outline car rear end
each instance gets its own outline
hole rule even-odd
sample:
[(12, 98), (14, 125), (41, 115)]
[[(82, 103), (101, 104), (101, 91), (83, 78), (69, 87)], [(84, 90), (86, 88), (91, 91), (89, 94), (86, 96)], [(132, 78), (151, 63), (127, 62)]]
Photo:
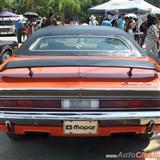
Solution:
[[(51, 96), (35, 96), (35, 98), (27, 96), (20, 96), (20, 94), (18, 98), (8, 98), (8, 97), (1, 99), (0, 103), (1, 107), (0, 116), (1, 130), (8, 132), (19, 134), (24, 134), (28, 132), (41, 132), (48, 133), (53, 136), (108, 136), (114, 134), (118, 134), (122, 133), (129, 134), (151, 134), (160, 130), (160, 112), (159, 110), (160, 100), (156, 98), (152, 99), (135, 99), (126, 97), (123, 101), (122, 96), (109, 98), (109, 96), (106, 96), (101, 90), (97, 95), (97, 91), (91, 89), (86, 91), (78, 90), (73, 90), (67, 91), (63, 90), (55, 90), (56, 94), (56, 97), (52, 97), (54, 92), (50, 90)], [(44, 91), (39, 91), (42, 95), (47, 93)], [(61, 93), (59, 92), (65, 93), (63, 97), (57, 93)], [(111, 94), (109, 90), (107, 94)], [(85, 96), (85, 92), (87, 92), (87, 96)], [(118, 92), (116, 90), (115, 96)], [(142, 94), (141, 90), (138, 92)], [(76, 96), (80, 94), (83, 96)], [(120, 92), (123, 94), (123, 91)], [(90, 97), (89, 95), (93, 95)]]
[[(0, 125), (1, 131), (8, 132), (12, 134), (24, 134), (32, 132), (40, 132), (47, 133), (53, 136), (107, 136), (117, 134), (139, 134), (147, 136), (159, 131), (160, 131), (160, 75), (157, 71), (145, 69), (134, 69), (132, 77), (127, 74), (130, 69), (126, 68), (109, 67), (95, 67), (92, 63), (93, 67), (80, 67), (74, 66), (56, 67), (31, 68), (21, 68), (15, 69), (8, 65), (3, 64), (1, 68), (1, 84), (0, 107)], [(51, 63), (51, 65), (56, 64), (48, 60), (44, 59), (43, 62)], [(22, 61), (21, 65), (25, 65), (25, 61)], [(6, 70), (4, 69), (4, 65), (9, 68)], [(59, 64), (65, 60), (60, 59)], [(89, 60), (87, 64), (91, 64)], [(35, 64), (38, 65), (38, 60)], [(82, 63), (82, 60), (78, 62)]]
[(18, 57), (14, 57), (4, 63), (0, 67), (0, 79), (1, 83), (0, 106), (0, 127), (1, 131), (7, 132), (14, 137), (15, 135), (24, 134), (30, 132), (39, 132), (48, 133), (54, 136), (107, 136), (115, 134), (139, 134), (149, 138), (154, 133), (160, 131), (160, 68), (158, 64), (150, 58), (145, 56), (140, 48), (128, 35), (117, 29), (102, 27), (66, 27), (62, 28), (50, 27), (38, 31), (26, 41), (24, 43), (17, 52)]

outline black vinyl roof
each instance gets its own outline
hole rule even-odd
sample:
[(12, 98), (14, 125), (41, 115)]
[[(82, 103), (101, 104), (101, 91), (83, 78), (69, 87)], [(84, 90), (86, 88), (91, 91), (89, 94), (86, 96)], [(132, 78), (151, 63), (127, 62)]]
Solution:
[(102, 36), (109, 35), (125, 35), (127, 34), (123, 31), (117, 28), (113, 27), (96, 26), (61, 26), (63, 27), (57, 26), (51, 26), (49, 27), (43, 28), (36, 32), (34, 36), (45, 36), (62, 35), (98, 35), (96, 36), (100, 35)]
[(29, 52), (28, 48), (32, 45), (35, 40), (42, 37), (51, 36), (63, 36), (68, 35), (72, 36), (72, 35), (97, 36), (112, 36), (123, 37), (126, 39), (130, 40), (133, 44), (136, 49), (140, 51), (142, 55), (143, 53), (143, 52), (141, 48), (126, 32), (120, 29), (114, 27), (100, 26), (50, 26), (41, 29), (33, 33), (23, 44), (16, 52), (17, 55), (22, 54), (20, 55), (24, 55), (29, 54), (26, 52)]

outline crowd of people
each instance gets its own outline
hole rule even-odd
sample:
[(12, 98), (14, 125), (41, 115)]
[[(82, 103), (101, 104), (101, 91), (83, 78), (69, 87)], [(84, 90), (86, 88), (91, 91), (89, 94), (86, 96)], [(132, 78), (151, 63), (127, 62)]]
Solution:
[(93, 14), (90, 18), (89, 25), (92, 26), (99, 25), (103, 26), (116, 27), (121, 29), (127, 32), (131, 37), (135, 38), (135, 34), (134, 33), (136, 32), (137, 20), (136, 18), (128, 17), (126, 18), (125, 14), (123, 13), (118, 17), (120, 18), (112, 20), (110, 19), (106, 16), (101, 20), (99, 22), (97, 21), (95, 16)]
[(21, 23), (23, 22), (19, 20), (18, 21), (17, 20), (15, 24), (17, 39), (18, 43), (22, 43), (24, 41), (29, 37), (30, 37), (32, 33), (40, 29), (41, 28), (46, 27), (51, 25), (55, 26), (57, 25), (57, 21), (55, 17), (56, 16), (51, 15), (47, 16), (49, 17), (43, 18), (42, 22), (38, 20), (32, 19), (28, 19), (25, 23)]
[[(140, 45), (145, 48), (147, 54), (153, 58), (157, 60), (159, 60), (160, 59), (160, 55), (158, 55), (158, 51), (160, 44), (160, 29), (159, 29), (157, 17), (154, 15), (148, 15), (146, 20), (140, 25), (140, 28), (137, 28), (137, 22), (138, 20), (136, 18), (128, 17), (123, 13), (119, 15), (121, 16), (117, 19), (112, 20), (107, 17), (106, 16), (101, 19), (98, 21), (94, 15), (91, 15), (91, 16), (88, 23), (78, 23), (76, 22), (71, 24), (80, 25), (98, 26), (96, 25), (115, 27), (119, 28), (127, 32), (129, 36), (130, 36), (136, 40), (137, 40)], [(15, 24), (17, 33), (17, 37), (18, 43), (21, 43), (33, 33), (41, 28), (49, 26), (54, 26), (58, 25), (55, 15), (51, 15), (42, 19), (44, 20), (42, 22), (38, 21), (34, 21), (30, 19), (23, 24), (22, 22), (18, 20)], [(139, 34), (136, 33), (141, 33)]]
[(128, 17), (123, 13), (119, 16), (119, 18), (115, 20), (111, 20), (107, 17), (104, 17), (102, 21), (99, 22), (97, 21), (95, 16), (93, 14), (90, 18), (89, 25), (92, 26), (98, 25), (105, 26), (116, 27), (125, 31), (133, 38), (138, 41), (139, 44), (145, 49), (147, 54), (153, 58), (158, 61), (160, 60), (160, 50), (159, 52), (160, 44), (160, 28), (158, 22), (158, 18), (154, 15), (149, 15), (147, 16), (147, 20), (142, 23), (139, 28), (136, 27), (138, 27), (137, 23), (138, 23), (136, 18)]

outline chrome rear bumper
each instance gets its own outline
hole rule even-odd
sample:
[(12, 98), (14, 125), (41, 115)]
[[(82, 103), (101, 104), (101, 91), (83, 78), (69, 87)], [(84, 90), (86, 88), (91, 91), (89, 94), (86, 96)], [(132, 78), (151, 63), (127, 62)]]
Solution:
[(141, 125), (145, 125), (149, 123), (150, 121), (154, 121), (155, 124), (160, 124), (160, 111), (147, 111), (141, 112), (143, 111), (137, 112), (128, 112), (130, 111), (122, 112), (32, 112), (10, 111), (0, 111), (0, 122), (10, 120), (14, 121), (14, 120), (18, 121), (22, 121), (29, 120), (34, 122), (32, 123), (35, 123), (39, 121), (45, 121), (50, 120), (54, 121), (59, 120), (78, 121), (78, 120), (82, 121), (85, 120), (90, 121), (95, 120), (99, 121), (108, 120), (139, 120), (140, 124)]

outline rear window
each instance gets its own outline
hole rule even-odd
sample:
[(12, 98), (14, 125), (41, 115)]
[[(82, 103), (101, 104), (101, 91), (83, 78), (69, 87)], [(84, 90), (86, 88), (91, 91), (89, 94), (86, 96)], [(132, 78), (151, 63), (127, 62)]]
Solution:
[(29, 48), (30, 52), (33, 53), (37, 52), (37, 53), (41, 54), (46, 53), (46, 52), (56, 56), (101, 56), (99, 55), (108, 56), (141, 56), (136, 54), (138, 53), (136, 52), (132, 53), (132, 50), (130, 46), (123, 40), (118, 37), (87, 37), (89, 36), (83, 37), (79, 36), (75, 37), (71, 37), (65, 36), (67, 37), (44, 37), (36, 40)]
[(55, 37), (57, 38), (50, 37), (46, 37), (48, 38), (43, 38), (37, 41), (31, 48), (31, 50), (36, 51), (56, 51), (54, 50), (63, 51), (83, 51), (106, 50), (110, 50), (108, 51), (115, 50), (129, 50), (129, 47), (123, 42), (119, 39), (115, 38), (93, 37), (69, 37)]

